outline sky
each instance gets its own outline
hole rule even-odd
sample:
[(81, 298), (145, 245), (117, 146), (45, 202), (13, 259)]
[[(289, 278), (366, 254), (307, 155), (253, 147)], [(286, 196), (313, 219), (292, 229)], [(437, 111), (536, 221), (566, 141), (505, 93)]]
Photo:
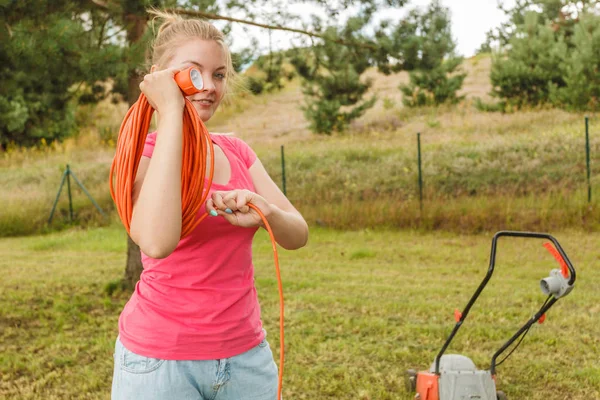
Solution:
[[(474, 55), (477, 49), (486, 40), (486, 32), (492, 28), (499, 26), (506, 18), (503, 12), (498, 9), (496, 0), (441, 0), (442, 4), (450, 9), (452, 22), (452, 32), (457, 44), (457, 53), (466, 57)], [(258, 38), (263, 52), (267, 52), (269, 47), (269, 36), (267, 30), (259, 28), (249, 27), (247, 34), (238, 23), (233, 26), (233, 44), (232, 49), (235, 51), (249, 45), (249, 34)], [(271, 45), (274, 50), (289, 48), (292, 41), (298, 42), (298, 36), (279, 31), (271, 31)], [(416, 6), (425, 7), (429, 4), (430, 0), (410, 0), (409, 6), (397, 11), (386, 11), (385, 16), (389, 18), (400, 18), (411, 8)], [(302, 12), (307, 15), (310, 13), (306, 10), (319, 11), (311, 6), (302, 5)], [(510, 6), (514, 0), (505, 0), (504, 3)], [(298, 9), (290, 11), (301, 11)]]
[[(452, 26), (452, 32), (454, 37), (457, 42), (457, 52), (461, 55), (468, 57), (472, 56), (479, 47), (485, 40), (487, 31), (498, 26), (506, 20), (504, 13), (498, 9), (496, 0), (443, 0), (442, 3), (451, 10)], [(425, 6), (429, 3), (425, 0), (413, 0), (412, 3), (416, 5)]]

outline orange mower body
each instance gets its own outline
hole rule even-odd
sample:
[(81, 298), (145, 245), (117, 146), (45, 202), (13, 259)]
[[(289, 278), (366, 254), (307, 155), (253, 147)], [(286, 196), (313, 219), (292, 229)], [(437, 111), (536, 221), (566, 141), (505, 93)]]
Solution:
[(417, 374), (416, 380), (416, 389), (417, 393), (414, 397), (422, 400), (439, 400), (438, 375), (426, 371), (422, 371)]

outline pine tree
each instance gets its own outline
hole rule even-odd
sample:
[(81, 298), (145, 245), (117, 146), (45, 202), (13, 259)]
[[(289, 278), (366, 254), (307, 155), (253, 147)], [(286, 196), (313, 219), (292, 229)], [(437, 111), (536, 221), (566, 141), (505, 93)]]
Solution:
[[(565, 108), (580, 109), (598, 109), (598, 52), (600, 48), (598, 41), (598, 14), (600, 10), (600, 0), (518, 0), (512, 9), (503, 9), (511, 19), (494, 34), (490, 34), (489, 39), (495, 38), (499, 43), (505, 45), (494, 56), (490, 78), (494, 87), (492, 95), (500, 100), (496, 108), (532, 106), (549, 103)], [(480, 103), (481, 108), (489, 107)]]
[(456, 103), (462, 99), (457, 94), (462, 85), (467, 73), (459, 73), (458, 69), (462, 63), (462, 58), (456, 56), (454, 52), (456, 45), (452, 37), (450, 14), (449, 10), (441, 5), (440, 0), (434, 0), (423, 14), (415, 10), (409, 17), (412, 21), (404, 25), (402, 33), (397, 36), (397, 40), (407, 46), (405, 53), (407, 57), (405, 63), (410, 69), (415, 69), (410, 74), (410, 83), (399, 87), (404, 95), (403, 102), (406, 106), (413, 107), (446, 103)]
[(48, 142), (68, 136), (75, 130), (74, 106), (80, 103), (97, 101), (107, 94), (100, 82), (116, 74), (116, 65), (122, 54), (121, 49), (116, 45), (102, 41), (105, 30), (113, 28), (84, 2), (54, 1), (31, 1), (26, 2), (13, 2), (8, 6), (2, 8), (2, 40), (0, 46), (0, 148), (11, 142), (22, 145), (32, 145), (43, 139)]
[(568, 56), (561, 65), (561, 70), (563, 74), (565, 83), (563, 87), (551, 86), (551, 99), (557, 105), (567, 108), (571, 108), (579, 110), (591, 110), (596, 111), (600, 110), (600, 16), (593, 14), (581, 15), (580, 20), (575, 29), (572, 41), (573, 48)]
[(403, 101), (404, 105), (411, 107), (415, 107), (447, 103), (454, 104), (460, 101), (465, 96), (457, 96), (457, 93), (461, 88), (467, 73), (455, 73), (457, 69), (462, 63), (462, 58), (455, 57), (443, 62), (438, 66), (430, 70), (424, 71), (415, 71), (410, 73), (410, 83), (407, 85), (401, 85), (400, 88), (404, 96)]
[(525, 25), (526, 15), (532, 13), (536, 15), (538, 24), (544, 25), (548, 22), (554, 31), (558, 32), (566, 38), (570, 38), (574, 32), (574, 28), (579, 19), (579, 15), (590, 11), (594, 9), (598, 10), (600, 4), (600, 0), (517, 0), (509, 2), (510, 8), (505, 5), (506, 0), (499, 0), (499, 8), (505, 13), (508, 18), (499, 28), (488, 31), (488, 42), (495, 42), (500, 46), (506, 46), (515, 35), (519, 26)]
[(509, 41), (510, 46), (505, 53), (499, 52), (494, 55), (490, 77), (493, 85), (492, 96), (499, 98), (503, 104), (519, 107), (540, 105), (549, 101), (551, 87), (560, 88), (564, 87), (566, 83), (560, 66), (567, 57), (567, 46), (562, 36), (555, 34), (550, 23), (539, 24), (537, 13), (528, 13), (525, 17), (524, 24), (517, 27), (516, 33)]
[(323, 42), (323, 44), (312, 47), (310, 56), (306, 57), (306, 51), (298, 52), (291, 60), (298, 73), (303, 79), (303, 91), (306, 97), (306, 103), (303, 110), (313, 132), (318, 133), (330, 134), (335, 131), (342, 132), (351, 121), (361, 116), (368, 109), (373, 106), (376, 100), (375, 95), (366, 100), (362, 98), (371, 86), (371, 80), (361, 80), (361, 76), (370, 65), (370, 58), (366, 57), (362, 48), (358, 46), (345, 46), (335, 43), (336, 38), (343, 38), (349, 41), (362, 39), (359, 32), (368, 23), (368, 18), (355, 17), (350, 19), (345, 27), (339, 30), (331, 26), (325, 33), (330, 39)]

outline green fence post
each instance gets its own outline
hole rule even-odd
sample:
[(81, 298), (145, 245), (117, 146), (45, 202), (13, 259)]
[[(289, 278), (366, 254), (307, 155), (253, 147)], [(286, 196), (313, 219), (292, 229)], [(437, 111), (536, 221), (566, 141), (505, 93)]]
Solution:
[(586, 160), (587, 174), (588, 196), (588, 203), (592, 202), (591, 201), (592, 190), (591, 187), (591, 182), (590, 159), (590, 155), (589, 132), (589, 119), (586, 115), (585, 120), (585, 124), (586, 146)]
[(92, 203), (102, 215), (106, 218), (107, 216), (91, 195), (87, 190), (83, 184), (78, 180), (75, 174), (71, 171), (70, 170), (70, 174), (82, 190), (85, 193)]
[(71, 173), (70, 168), (68, 163), (66, 167), (67, 181), (67, 187), (68, 193), (69, 203), (70, 221), (73, 222), (73, 210), (72, 199), (70, 181), (70, 177)]
[(284, 149), (284, 145), (281, 145), (281, 154), (282, 174), (282, 186), (284, 195), (286, 195), (287, 197), (286, 182), (285, 163)]
[(67, 186), (69, 199), (69, 203), (70, 219), (72, 223), (74, 219), (73, 212), (73, 205), (72, 198), (70, 180), (71, 175), (75, 181), (90, 200), (95, 207), (101, 213), (103, 217), (107, 218), (107, 216), (82, 183), (78, 179), (75, 174), (71, 171), (70, 167), (67, 163), (66, 169), (63, 173), (61, 182), (48, 220), (48, 224), (51, 223), (57, 206), (62, 189), (66, 180)]
[(49, 225), (52, 221), (53, 217), (59, 198), (61, 192), (67, 176), (67, 171), (66, 169), (63, 173), (60, 185), (52, 208), (51, 213), (48, 220)]
[(417, 133), (418, 157), (418, 175), (419, 191), (419, 195), (421, 213), (423, 210), (423, 188), (422, 171), (422, 167), (421, 146), (420, 133)]

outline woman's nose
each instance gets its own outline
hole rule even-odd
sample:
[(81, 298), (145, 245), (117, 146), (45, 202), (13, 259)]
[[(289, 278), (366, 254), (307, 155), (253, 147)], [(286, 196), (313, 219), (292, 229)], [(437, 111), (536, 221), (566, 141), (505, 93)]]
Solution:
[(204, 83), (202, 91), (211, 92), (215, 91), (216, 88), (214, 82), (212, 78), (212, 76), (203, 76), (203, 83)]

